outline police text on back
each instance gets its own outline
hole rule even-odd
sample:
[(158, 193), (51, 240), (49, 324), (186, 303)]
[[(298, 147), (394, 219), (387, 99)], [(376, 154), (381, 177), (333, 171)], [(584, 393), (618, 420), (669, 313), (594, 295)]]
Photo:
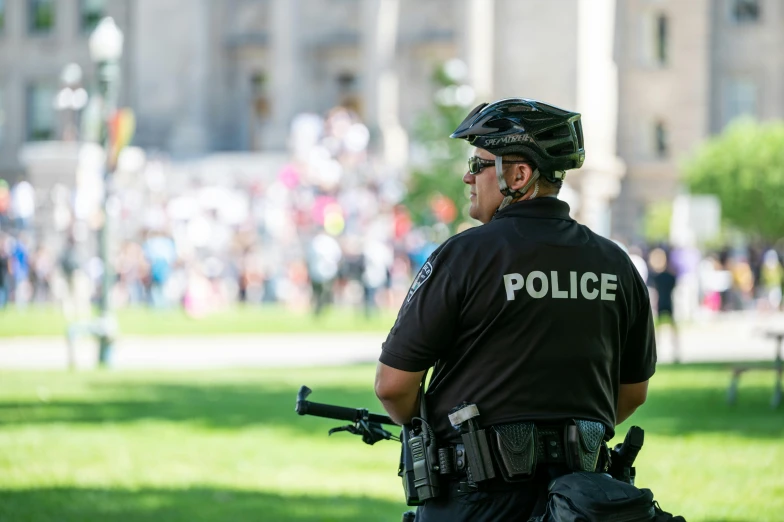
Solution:
[(579, 274), (572, 270), (568, 274), (550, 270), (549, 279), (543, 271), (532, 271), (525, 277), (518, 273), (504, 274), (503, 279), (507, 300), (515, 300), (515, 293), (524, 288), (531, 298), (539, 299), (548, 296), (557, 299), (574, 299), (583, 298), (592, 301), (598, 297), (602, 300), (615, 301), (615, 291), (617, 287), (617, 275), (603, 273), (597, 274), (590, 272)]

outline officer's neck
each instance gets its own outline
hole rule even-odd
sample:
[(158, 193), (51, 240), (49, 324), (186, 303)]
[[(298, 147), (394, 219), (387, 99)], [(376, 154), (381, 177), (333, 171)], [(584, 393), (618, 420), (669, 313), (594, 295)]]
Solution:
[(553, 198), (557, 199), (557, 192), (541, 192), (535, 197), (537, 198), (530, 199), (526, 197), (522, 197), (518, 199), (513, 199), (509, 204), (524, 203), (530, 201), (537, 200), (535, 199)]

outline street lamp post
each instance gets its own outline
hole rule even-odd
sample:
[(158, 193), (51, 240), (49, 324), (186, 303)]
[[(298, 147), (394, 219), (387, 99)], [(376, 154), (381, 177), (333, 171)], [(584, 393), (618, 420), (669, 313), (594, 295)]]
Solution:
[(106, 366), (110, 360), (116, 329), (116, 321), (112, 313), (110, 301), (110, 293), (113, 282), (113, 273), (110, 255), (110, 200), (112, 185), (112, 175), (115, 167), (108, 121), (116, 114), (117, 108), (121, 73), (120, 64), (123, 48), (123, 34), (110, 16), (100, 21), (89, 40), (90, 56), (97, 66), (98, 94), (100, 98), (101, 136), (106, 156), (104, 167), (103, 221), (101, 226), (99, 239), (101, 259), (103, 263), (103, 272), (100, 305), (100, 325), (97, 331), (99, 342), (99, 365)]
[(78, 113), (87, 105), (88, 99), (87, 91), (81, 85), (83, 76), (81, 67), (75, 63), (69, 63), (63, 70), (61, 74), (61, 79), (62, 87), (58, 92), (55, 101), (55, 108), (60, 112), (65, 114), (65, 120), (63, 124), (62, 137), (63, 141), (78, 141), (78, 128), (77, 121)]

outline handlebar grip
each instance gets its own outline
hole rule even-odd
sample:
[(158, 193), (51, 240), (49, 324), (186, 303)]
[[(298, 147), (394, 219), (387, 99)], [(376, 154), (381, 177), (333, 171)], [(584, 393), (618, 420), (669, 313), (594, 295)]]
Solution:
[(368, 421), (382, 424), (397, 425), (390, 417), (384, 415), (369, 413), (365, 410), (312, 402), (305, 400), (310, 394), (311, 390), (306, 386), (302, 386), (298, 393), (295, 411), (300, 415), (309, 415), (352, 422), (357, 422), (367, 415)]
[(306, 401), (298, 401), (296, 410), (299, 415), (309, 415), (339, 420), (343, 420), (353, 422), (357, 421), (358, 413), (356, 409)]

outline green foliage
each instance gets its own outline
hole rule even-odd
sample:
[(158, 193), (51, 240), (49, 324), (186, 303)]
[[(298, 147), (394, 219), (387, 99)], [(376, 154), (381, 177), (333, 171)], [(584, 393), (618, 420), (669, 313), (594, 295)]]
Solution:
[(744, 232), (766, 239), (775, 240), (784, 236), (784, 200), (781, 196), (784, 192), (784, 122), (759, 123), (749, 119), (741, 119), (729, 125), (722, 134), (704, 143), (687, 162), (684, 169), (686, 182), (694, 194), (715, 194), (721, 202), (723, 220)]
[(431, 199), (438, 195), (443, 195), (454, 203), (458, 211), (457, 219), (448, 224), (451, 232), (455, 232), (455, 227), (462, 221), (468, 220), (466, 188), (461, 179), (466, 170), (467, 146), (463, 140), (455, 140), (448, 138), (469, 112), (471, 108), (458, 104), (450, 99), (460, 84), (447, 74), (443, 66), (439, 66), (433, 74), (433, 83), (438, 93), (447, 96), (435, 96), (432, 109), (428, 113), (421, 115), (415, 127), (413, 137), (423, 151), (424, 162), (412, 170), (405, 204), (411, 213), (415, 223), (419, 225), (430, 225), (435, 223), (436, 219), (431, 210)]
[(646, 240), (650, 243), (654, 243), (668, 240), (670, 233), (670, 226), (672, 215), (672, 204), (669, 200), (651, 204), (647, 207), (644, 220), (644, 235)]

